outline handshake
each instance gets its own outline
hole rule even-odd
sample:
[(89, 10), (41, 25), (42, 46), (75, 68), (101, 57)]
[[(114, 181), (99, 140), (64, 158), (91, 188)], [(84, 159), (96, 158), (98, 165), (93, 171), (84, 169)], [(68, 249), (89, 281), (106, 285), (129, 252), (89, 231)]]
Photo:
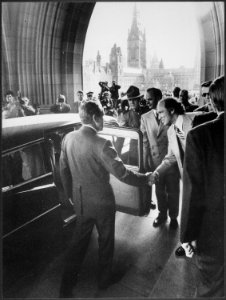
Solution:
[(144, 175), (146, 175), (148, 179), (148, 185), (151, 186), (156, 183), (159, 179), (159, 173), (156, 171), (152, 172), (148, 172)]

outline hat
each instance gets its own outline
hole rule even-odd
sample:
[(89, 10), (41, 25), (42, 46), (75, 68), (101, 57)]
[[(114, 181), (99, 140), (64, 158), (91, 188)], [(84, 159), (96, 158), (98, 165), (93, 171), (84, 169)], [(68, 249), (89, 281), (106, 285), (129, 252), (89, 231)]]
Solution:
[(140, 94), (140, 92), (139, 88), (138, 88), (135, 86), (131, 85), (128, 89), (126, 93), (127, 99), (133, 99), (138, 98), (142, 96), (144, 96)]

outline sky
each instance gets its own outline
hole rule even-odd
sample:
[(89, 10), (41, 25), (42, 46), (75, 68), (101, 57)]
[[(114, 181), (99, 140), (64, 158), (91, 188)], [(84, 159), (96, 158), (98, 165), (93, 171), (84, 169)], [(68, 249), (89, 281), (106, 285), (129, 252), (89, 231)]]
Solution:
[[(165, 68), (176, 68), (182, 66), (193, 68), (196, 56), (200, 49), (197, 16), (200, 16), (210, 9), (211, 2), (136, 2), (137, 9), (138, 9), (141, 28), (145, 29), (146, 35), (147, 61), (147, 66), (150, 65), (151, 58), (155, 52), (159, 60), (162, 58)], [(127, 43), (128, 31), (131, 27), (133, 13), (135, 2), (102, 2), (97, 2), (92, 15), (86, 37), (84, 52), (84, 61), (91, 59), (95, 60), (97, 55), (98, 49), (102, 58), (102, 63), (109, 62), (109, 57), (111, 49), (115, 42), (118, 47), (121, 47), (123, 57), (126, 62), (127, 52)]]

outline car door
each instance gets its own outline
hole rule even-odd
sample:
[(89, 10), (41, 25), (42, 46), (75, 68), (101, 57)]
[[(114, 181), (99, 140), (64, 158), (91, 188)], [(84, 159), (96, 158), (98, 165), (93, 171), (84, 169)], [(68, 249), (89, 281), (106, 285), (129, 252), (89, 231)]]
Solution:
[(4, 152), (2, 156), (2, 182), (3, 234), (3, 240), (4, 260), (8, 257), (11, 261), (13, 257), (26, 257), (27, 253), (33, 253), (48, 241), (54, 240), (55, 236), (59, 233), (60, 228), (62, 228), (62, 222), (60, 214), (60, 204), (56, 187), (53, 181), (51, 165), (46, 145), (45, 139), (40, 139)]
[[(143, 144), (142, 135), (141, 131), (137, 129), (125, 128), (120, 127), (116, 128), (105, 127), (100, 133), (100, 135), (107, 139), (111, 141), (115, 147), (120, 157), (128, 169), (143, 173)], [(111, 175), (110, 177), (110, 181), (114, 191), (116, 202), (116, 206), (117, 210), (122, 212), (134, 215), (142, 216), (148, 214), (150, 210), (151, 198), (151, 189), (147, 186), (141, 187), (137, 187), (126, 184), (117, 179), (115, 176)]]
[(74, 210), (72, 206), (68, 205), (68, 199), (65, 198), (65, 194), (63, 188), (60, 177), (60, 172), (59, 163), (61, 148), (61, 144), (63, 139), (66, 134), (74, 130), (80, 129), (81, 123), (75, 123), (74, 125), (66, 126), (62, 126), (61, 128), (57, 128), (48, 132), (46, 132), (45, 137), (49, 144), (50, 157), (52, 158), (52, 162), (53, 178), (55, 185), (56, 186), (60, 204), (61, 204), (61, 209), (60, 209), (63, 222), (63, 227), (65, 227), (75, 221), (76, 215)]

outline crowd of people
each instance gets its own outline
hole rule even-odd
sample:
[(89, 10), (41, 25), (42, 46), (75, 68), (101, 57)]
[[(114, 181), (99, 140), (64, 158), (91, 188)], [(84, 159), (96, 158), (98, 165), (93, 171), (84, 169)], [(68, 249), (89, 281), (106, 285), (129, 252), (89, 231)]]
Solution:
[[(72, 291), (85, 254), (93, 226), (96, 225), (99, 235), (100, 263), (99, 288), (105, 288), (113, 281), (111, 272), (114, 248), (114, 236), (115, 214), (114, 196), (109, 181), (109, 173), (113, 174), (120, 180), (132, 185), (149, 185), (150, 192), (154, 183), (158, 210), (158, 215), (153, 223), (153, 227), (160, 227), (170, 218), (170, 230), (176, 230), (179, 226), (178, 222), (180, 190), (180, 179), (183, 185), (180, 237), (181, 246), (176, 249), (175, 256), (182, 256), (195, 257), (199, 278), (197, 282), (197, 297), (222, 297), (224, 293), (224, 262), (223, 258), (224, 248), (224, 182), (224, 75), (212, 81), (201, 83), (201, 90), (202, 94), (199, 100), (199, 105), (192, 104), (187, 90), (175, 87), (171, 95), (164, 96), (160, 89), (153, 87), (148, 88), (145, 95), (141, 94), (139, 88), (132, 85), (119, 97), (120, 86), (113, 81), (112, 86), (108, 88), (108, 82), (98, 82), (101, 90), (96, 99), (92, 91), (86, 92), (86, 99), (82, 90), (77, 91), (77, 97), (71, 105), (67, 104), (65, 95), (59, 95), (55, 104), (51, 106), (50, 111), (56, 113), (79, 112), (81, 120), (83, 125), (80, 130), (69, 134), (63, 143), (60, 162), (61, 168), (61, 176), (66, 196), (74, 206), (78, 217), (76, 238), (68, 252), (61, 287), (61, 297), (72, 296)], [(114, 117), (120, 126), (140, 129), (143, 135), (143, 157), (145, 174), (132, 172), (124, 166), (111, 142), (99, 137), (98, 133), (103, 127), (103, 115), (108, 115)], [(13, 92), (9, 91), (6, 95), (6, 101), (2, 111), (4, 118), (38, 114), (38, 109), (29, 104), (29, 99), (25, 97), (15, 100)], [(152, 210), (156, 207), (151, 198)], [(87, 173), (90, 178), (87, 182)]]
[[(78, 90), (75, 96), (73, 103), (69, 104), (66, 98), (66, 96), (60, 93), (56, 100), (56, 102), (50, 106), (49, 113), (78, 113), (80, 105), (83, 100), (96, 100), (100, 102), (104, 110), (104, 114), (114, 117), (118, 122), (119, 126), (132, 127), (139, 128), (141, 115), (142, 115), (152, 109), (152, 102), (151, 98), (145, 98), (145, 95), (141, 95), (139, 89), (135, 86), (130, 86), (127, 92), (123, 92), (119, 93), (121, 86), (112, 81), (112, 85), (108, 86), (108, 81), (100, 81), (99, 85), (101, 89), (98, 95), (94, 95), (94, 92), (89, 91), (85, 94), (82, 90)], [(22, 97), (20, 91), (18, 91), (16, 96), (13, 91), (10, 90), (5, 93), (5, 98), (2, 105), (2, 119), (19, 117), (40, 114), (40, 104), (32, 104), (28, 97)], [(166, 97), (172, 96), (182, 103), (186, 112), (199, 111), (208, 112), (212, 110), (207, 95), (205, 104), (202, 99), (200, 106), (192, 104), (191, 98), (187, 89), (182, 90), (176, 86), (172, 92), (162, 92), (161, 97), (165, 98)], [(208, 84), (212, 82), (206, 82), (202, 88), (208, 88)]]
[(27, 116), (36, 115), (40, 113), (40, 105), (36, 104), (37, 105), (32, 105), (29, 100), (28, 97), (22, 97), (20, 92), (18, 90), (17, 96), (15, 95), (13, 91), (10, 90), (5, 93), (5, 98), (2, 104), (2, 119), (14, 118), (19, 117)]
[[(91, 194), (87, 183), (87, 173), (91, 176), (88, 182), (95, 182), (95, 187), (106, 179), (104, 186), (109, 187), (109, 172), (123, 181), (130, 175), (121, 164), (122, 176), (113, 168), (122, 163), (113, 145), (109, 141), (98, 139), (98, 133), (103, 127), (103, 114), (110, 114), (116, 118), (120, 126), (139, 128), (143, 134), (143, 151), (144, 167), (148, 180), (149, 189), (154, 183), (158, 208), (158, 215), (153, 223), (153, 227), (160, 227), (170, 217), (170, 229), (175, 231), (178, 227), (180, 184), (181, 179), (183, 185), (182, 210), (180, 234), (181, 246), (175, 250), (175, 256), (194, 256), (198, 272), (196, 293), (195, 297), (222, 297), (224, 293), (224, 266), (223, 262), (224, 244), (224, 185), (223, 181), (224, 175), (224, 150), (224, 75), (211, 82), (206, 82), (201, 85), (203, 103), (200, 106), (190, 103), (188, 91), (175, 87), (173, 95), (163, 96), (162, 90), (152, 87), (147, 89), (145, 98), (137, 86), (130, 86), (121, 99), (113, 100), (105, 82), (100, 82), (101, 90), (99, 99), (95, 99), (91, 93), (90, 97), (91, 101), (81, 101), (80, 113), (83, 125), (80, 132), (73, 133), (66, 139), (62, 148), (61, 162), (62, 180), (67, 194), (80, 216), (77, 228), (77, 236), (68, 252), (60, 292), (61, 296), (72, 296), (72, 289), (76, 282), (85, 253), (93, 226), (96, 225), (99, 236), (100, 271), (99, 276), (99, 288), (105, 288), (114, 282), (114, 277), (111, 273), (114, 243), (114, 201), (110, 203), (101, 189)], [(140, 174), (133, 174), (134, 181), (127, 180), (129, 184), (136, 185), (140, 184), (140, 179), (134, 178)], [(71, 184), (80, 181), (79, 186), (73, 187), (67, 184), (71, 180), (68, 174), (73, 174)], [(81, 208), (81, 203), (75, 201), (87, 193)], [(83, 161), (87, 161), (88, 156), (89, 166), (78, 167)], [(86, 140), (88, 147), (83, 147), (84, 143), (76, 141)], [(102, 169), (101, 174), (92, 171), (97, 167), (98, 170)], [(88, 209), (89, 205), (93, 206), (92, 214)], [(79, 178), (85, 178), (84, 183)], [(87, 167), (92, 169), (87, 172)], [(71, 137), (76, 134), (76, 138)], [(100, 165), (96, 165), (97, 160)], [(101, 199), (105, 199), (104, 204)]]

